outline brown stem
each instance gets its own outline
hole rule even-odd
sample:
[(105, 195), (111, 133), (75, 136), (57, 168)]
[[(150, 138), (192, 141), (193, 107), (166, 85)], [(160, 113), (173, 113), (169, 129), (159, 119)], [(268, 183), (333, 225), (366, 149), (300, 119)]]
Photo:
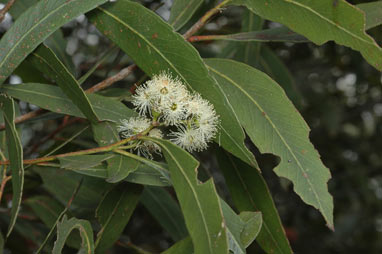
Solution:
[(12, 6), (14, 4), (15, 0), (9, 0), (7, 4), (5, 5), (3, 9), (0, 10), (0, 23), (2, 22), (5, 17), (6, 14)]
[(13, 176), (5, 176), (2, 181), (1, 183), (0, 190), (0, 202), (1, 202), (3, 194), (4, 189), (6, 184), (12, 177)]
[[(38, 109), (25, 114), (15, 118), (14, 123), (15, 121), (15, 125), (16, 124), (26, 121), (30, 119), (38, 116), (48, 111), (44, 110), (45, 109)], [(1, 124), (0, 127), (0, 131), (5, 129), (5, 125), (3, 124)]]
[(137, 67), (135, 66), (137, 65), (133, 64), (121, 70), (121, 71), (114, 75), (106, 79), (90, 88), (85, 91), (88, 93), (93, 93), (104, 89), (108, 87), (114, 83), (123, 79), (130, 75), (132, 71)]
[(209, 19), (221, 10), (221, 8), (229, 2), (232, 0), (225, 0), (212, 9), (210, 10), (193, 25), (183, 36), (186, 39), (190, 38), (190, 37), (198, 31), (207, 23)]
[(220, 39), (226, 37), (223, 35), (201, 35), (197, 36), (192, 36), (187, 39), (187, 41), (192, 42), (204, 41), (215, 40)]

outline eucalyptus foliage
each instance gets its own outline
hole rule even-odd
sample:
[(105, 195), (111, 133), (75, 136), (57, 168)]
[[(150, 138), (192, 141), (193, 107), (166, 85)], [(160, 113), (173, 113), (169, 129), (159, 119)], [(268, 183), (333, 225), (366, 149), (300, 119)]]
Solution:
[[(382, 49), (365, 30), (381, 24), (381, 1), (355, 6), (343, 0), (226, 0), (222, 1), (174, 0), (168, 17), (164, 17), (160, 7), (141, 1), (117, 0), (17, 0), (10, 9), (13, 25), (2, 34), (0, 42), (0, 99), (1, 211), (0, 254), (7, 250), (24, 253), (149, 253), (149, 241), (136, 245), (131, 227), (151, 227), (143, 218), (150, 215), (157, 221), (163, 238), (173, 246), (152, 245), (153, 251), (167, 253), (221, 254), (227, 253), (244, 254), (250, 245), (257, 245), (266, 253), (293, 253), (272, 197), (255, 157), (254, 146), (261, 153), (273, 154), (281, 160), (274, 170), (277, 175), (290, 181), (296, 194), (307, 204), (318, 210), (329, 229), (334, 230), (333, 199), (328, 190), (328, 181), (332, 176), (309, 138), (310, 129), (298, 109), (303, 103), (287, 68), (266, 43), (274, 42), (322, 44), (330, 40), (360, 52), (367, 62), (378, 70), (382, 70)], [(241, 10), (242, 29), (216, 35), (205, 26), (221, 11)], [(19, 249), (15, 244), (20, 237), (30, 241)], [(86, 42), (72, 51), (79, 38)], [(211, 46), (206, 49), (199, 46), (205, 43)]]

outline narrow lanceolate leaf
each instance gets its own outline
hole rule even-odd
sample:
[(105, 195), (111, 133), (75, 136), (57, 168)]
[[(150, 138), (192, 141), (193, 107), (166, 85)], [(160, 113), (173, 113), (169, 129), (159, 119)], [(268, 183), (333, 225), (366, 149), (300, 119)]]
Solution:
[(365, 28), (367, 30), (374, 27), (378, 26), (378, 25), (382, 24), (382, 14), (381, 16), (382, 10), (382, 1), (374, 1), (376, 2), (364, 3), (356, 5), (356, 7), (362, 10), (365, 14), (366, 19)]
[(135, 172), (138, 168), (140, 164), (140, 162), (132, 158), (126, 156), (120, 155), (116, 155), (116, 156), (107, 160), (107, 168), (108, 176), (106, 180), (107, 182), (114, 183), (124, 180), (130, 173)]
[(75, 218), (72, 218), (68, 220), (66, 214), (62, 219), (57, 226), (57, 239), (55, 242), (54, 247), (51, 254), (61, 254), (66, 241), (70, 234), (73, 230), (77, 229), (79, 230), (82, 241), (80, 253), (93, 254), (94, 252), (94, 246), (93, 233), (91, 225), (89, 221)]
[[(64, 94), (60, 88), (52, 85), (33, 83), (28, 84), (12, 85), (4, 85), (0, 90), (5, 93), (13, 97), (30, 103), (51, 111), (58, 113), (66, 114), (79, 117), (84, 117), (83, 113), (76, 106), (72, 104), (71, 100)], [(94, 110), (101, 120), (109, 120), (115, 122), (119, 122), (121, 120), (137, 114), (120, 102), (106, 97), (95, 94), (89, 94), (87, 95)]]
[(157, 187), (146, 186), (144, 190), (140, 201), (163, 228), (169, 233), (171, 237), (174, 241), (178, 241), (188, 236), (188, 234), (184, 219), (178, 204), (165, 189)]
[(203, 2), (203, 0), (174, 0), (171, 9), (170, 17), (168, 22), (173, 26), (175, 31), (177, 31), (178, 30), (190, 20), (192, 16), (200, 6)]
[(313, 42), (319, 45), (332, 40), (341, 45), (348, 46), (354, 50), (359, 51), (368, 62), (378, 70), (382, 70), (382, 50), (371, 36), (367, 35), (365, 31), (365, 20), (364, 13), (344, 0), (323, 0), (317, 1), (295, 0), (260, 0), (256, 1), (250, 0), (232, 0), (232, 4), (244, 5), (249, 9), (263, 18), (278, 22), (287, 26), (294, 31), (306, 37)]
[(52, 79), (55, 80), (67, 97), (71, 100), (73, 104), (77, 106), (86, 117), (89, 120), (94, 123), (98, 122), (98, 118), (87, 96), (78, 83), (74, 77), (65, 66), (53, 52), (53, 51), (43, 44), (34, 51), (29, 59), (33, 63), (35, 64), (36, 68)]
[[(235, 213), (229, 205), (223, 200), (221, 200), (222, 209), (225, 221), (227, 225), (227, 233), (229, 241), (229, 246), (231, 251), (235, 254), (242, 254), (246, 253), (246, 248), (255, 238), (260, 230), (262, 222), (261, 216), (261, 212), (247, 212), (245, 215), (246, 222), (241, 219), (241, 217)], [(257, 223), (253, 223), (255, 219)], [(243, 231), (246, 227), (246, 232)], [(244, 243), (242, 240), (242, 235), (243, 237)], [(248, 221), (248, 227), (246, 223)]]
[(102, 227), (101, 228), (97, 235), (96, 246), (96, 253), (103, 253), (117, 241), (129, 220), (137, 204), (143, 188), (139, 185), (124, 183), (126, 184), (120, 184), (105, 194), (96, 211), (96, 216)]
[(304, 202), (313, 206), (321, 212), (325, 219), (329, 228), (333, 228), (333, 200), (328, 191), (327, 181), (331, 178), (330, 172), (323, 164), (318, 153), (314, 148), (309, 139), (309, 128), (301, 116), (286, 96), (280, 86), (264, 73), (244, 64), (230, 60), (220, 59), (207, 59), (206, 62), (217, 80), (230, 95), (230, 99), (242, 125), (251, 139), (262, 153), (273, 153), (281, 158), (281, 162), (274, 170), (276, 174), (292, 181), (294, 185), (294, 191), (301, 197)]
[(113, 157), (115, 156), (112, 154), (103, 154), (101, 155), (89, 155), (71, 156), (60, 158), (59, 159), (60, 164), (61, 168), (70, 169), (75, 169), (79, 170), (94, 167), (101, 164), (104, 161)]
[(215, 81), (209, 74), (207, 69), (197, 51), (180, 35), (172, 30), (174, 29), (154, 13), (141, 5), (137, 3), (124, 0), (120, 0), (114, 3), (110, 3), (96, 9), (89, 14), (90, 19), (96, 27), (131, 57), (134, 61), (146, 74), (151, 75), (157, 74), (163, 71), (170, 71), (173, 75), (182, 79), (189, 88), (199, 93), (213, 104), (221, 120), (221, 128), (217, 140), (223, 147), (251, 165), (257, 165), (254, 156), (248, 151), (243, 142), (244, 138), (244, 134), (239, 124), (225, 95)]
[(277, 28), (273, 28), (264, 30), (247, 32), (233, 34), (223, 35), (218, 35), (206, 36), (204, 40), (225, 40), (236, 41), (247, 42), (251, 41), (266, 42), (292, 42), (296, 43), (305, 42), (310, 42), (306, 38), (292, 31), (285, 27), (279, 27)]
[(197, 176), (198, 161), (194, 159), (191, 155), (169, 141), (156, 139), (150, 139), (162, 147), (163, 154), (169, 166), (172, 182), (182, 210), (188, 230), (193, 242), (195, 254), (208, 254), (212, 253), (221, 254), (228, 254), (228, 242), (225, 223), (223, 217), (219, 199), (212, 178), (204, 183), (198, 183)]
[(5, 95), (0, 94), (0, 108), (3, 112), (4, 124), (5, 122), (6, 140), (10, 164), (10, 169), (12, 173), (12, 203), (11, 216), (10, 223), (8, 227), (7, 238), (10, 234), (15, 224), (17, 218), (21, 203), (24, 180), (23, 155), (23, 151), (21, 142), (19, 137), (14, 123), (15, 113), (15, 104), (13, 100)]
[(86, 12), (107, 1), (108, 0), (73, 0), (69, 1), (65, 0), (47, 0), (45, 1), (40, 1), (35, 5), (30, 8), (21, 15), (7, 32), (0, 40), (0, 84), (2, 84), (6, 79), (25, 58), (42, 42), (51, 34), (60, 27), (81, 14)]
[[(223, 174), (234, 203), (236, 207), (242, 214), (246, 211), (261, 211), (263, 221), (260, 233), (257, 237), (256, 240), (266, 253), (283, 254), (289, 254), (293, 253), (287, 239), (277, 211), (268, 188), (262, 176), (258, 170), (249, 166), (221, 149), (217, 154), (218, 162)], [(241, 219), (245, 220), (245, 216)]]

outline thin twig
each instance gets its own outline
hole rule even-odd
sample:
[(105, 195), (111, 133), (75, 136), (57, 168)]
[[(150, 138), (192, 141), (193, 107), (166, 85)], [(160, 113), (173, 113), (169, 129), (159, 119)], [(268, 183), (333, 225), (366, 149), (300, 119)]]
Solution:
[[(159, 125), (157, 124), (159, 123), (153, 122), (151, 126), (145, 130), (135, 135), (117, 142), (112, 144), (100, 147), (92, 148), (78, 151), (61, 154), (54, 155), (32, 159), (23, 160), (23, 165), (35, 164), (52, 161), (61, 158), (73, 156), (86, 155), (98, 153), (103, 152), (109, 152), (132, 141), (136, 139), (138, 139), (148, 134), (151, 129)], [(0, 165), (9, 165), (10, 161), (8, 160), (6, 161), (0, 161)]]
[(5, 173), (1, 183), (0, 190), (0, 202), (1, 202), (4, 190), (6, 183), (13, 177), (11, 176), (6, 176)]
[[(45, 110), (43, 109), (40, 109), (32, 111), (20, 116), (15, 118), (14, 123), (17, 124), (26, 121), (30, 119), (38, 116), (48, 111)], [(5, 129), (5, 125), (3, 124), (1, 124), (0, 127), (0, 131)]]
[(85, 91), (88, 93), (93, 93), (104, 89), (108, 87), (114, 83), (123, 79), (130, 75), (133, 70), (137, 67), (135, 64), (133, 64), (123, 69), (116, 74), (106, 79), (90, 88)]
[(193, 25), (183, 36), (186, 39), (190, 38), (193, 35), (198, 31), (207, 23), (209, 19), (217, 13), (220, 12), (221, 8), (229, 2), (232, 0), (225, 0), (212, 9), (210, 10)]
[(10, 0), (0, 11), (0, 23), (2, 22), (5, 17), (6, 14), (12, 6), (14, 4), (15, 0)]

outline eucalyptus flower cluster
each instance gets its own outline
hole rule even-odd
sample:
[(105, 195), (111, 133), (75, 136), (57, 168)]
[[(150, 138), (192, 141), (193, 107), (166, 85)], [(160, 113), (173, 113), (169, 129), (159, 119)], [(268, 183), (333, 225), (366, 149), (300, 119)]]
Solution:
[[(212, 104), (203, 98), (197, 93), (192, 93), (188, 91), (181, 80), (172, 78), (169, 73), (163, 73), (153, 76), (153, 78), (137, 88), (133, 97), (132, 103), (140, 116), (122, 120), (119, 130), (123, 138), (127, 138), (142, 133), (146, 134), (151, 137), (161, 138), (168, 137), (170, 141), (190, 152), (197, 151), (202, 151), (208, 147), (208, 143), (215, 137), (218, 130), (219, 118)], [(152, 158), (152, 153), (160, 153), (160, 147), (152, 142), (139, 140), (134, 149), (146, 157)], [(164, 129), (166, 135), (160, 130)]]

